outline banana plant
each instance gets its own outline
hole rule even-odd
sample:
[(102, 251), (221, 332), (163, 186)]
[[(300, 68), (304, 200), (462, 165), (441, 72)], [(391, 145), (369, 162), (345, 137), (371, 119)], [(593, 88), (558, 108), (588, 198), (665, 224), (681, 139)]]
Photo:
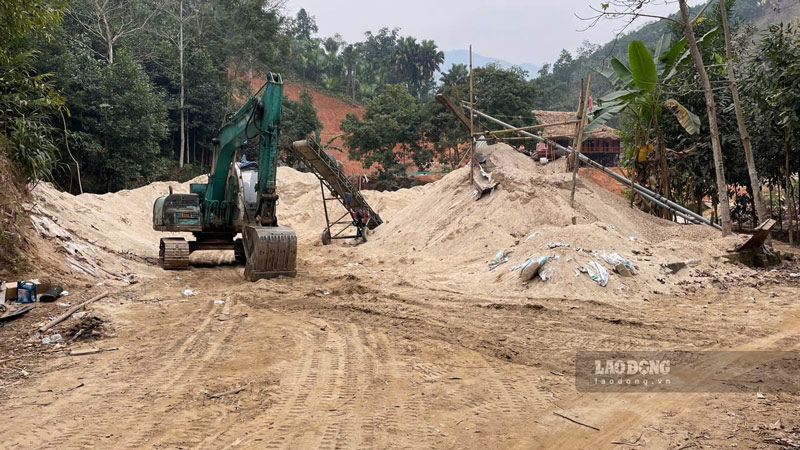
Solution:
[[(629, 66), (614, 57), (610, 62), (610, 67), (600, 72), (616, 90), (597, 100), (598, 106), (593, 113), (593, 117), (585, 131), (585, 136), (598, 129), (613, 118), (622, 115), (629, 119), (625, 122), (632, 124), (633, 147), (626, 152), (626, 158), (630, 166), (639, 169), (636, 163), (643, 163), (651, 159), (658, 164), (646, 168), (659, 175), (655, 177), (663, 195), (669, 199), (669, 184), (666, 151), (661, 127), (663, 110), (668, 109), (672, 111), (680, 124), (689, 134), (697, 134), (700, 129), (700, 118), (676, 100), (667, 97), (665, 90), (666, 83), (676, 74), (682, 62), (689, 57), (686, 39), (681, 39), (666, 49), (665, 44), (666, 37), (662, 36), (656, 46), (655, 57), (641, 41), (634, 41), (628, 46)], [(716, 30), (713, 30), (697, 42), (701, 42)]]
[[(598, 107), (594, 110), (594, 116), (584, 132), (589, 133), (596, 130), (613, 118), (624, 112), (630, 113), (646, 128), (650, 128), (659, 119), (663, 108), (672, 109), (683, 128), (691, 135), (699, 132), (700, 118), (674, 99), (665, 99), (663, 86), (676, 74), (681, 63), (690, 56), (685, 38), (676, 42), (668, 49), (664, 50), (665, 36), (657, 44), (654, 57), (642, 42), (636, 40), (628, 45), (629, 67), (616, 58), (611, 58), (610, 67), (600, 72), (612, 85), (616, 90), (597, 100)], [(715, 33), (714, 29), (701, 38), (698, 43)]]

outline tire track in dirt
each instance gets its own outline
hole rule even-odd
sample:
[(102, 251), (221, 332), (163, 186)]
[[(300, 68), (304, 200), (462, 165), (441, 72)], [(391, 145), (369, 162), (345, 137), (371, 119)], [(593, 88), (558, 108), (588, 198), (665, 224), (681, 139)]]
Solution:
[[(196, 445), (195, 449), (209, 448), (213, 443), (216, 448), (224, 443), (228, 447), (243, 445), (246, 449), (249, 445), (255, 448), (263, 446), (264, 436), (269, 432), (264, 429), (271, 429), (275, 421), (285, 417), (290, 403), (294, 402), (299, 392), (295, 385), (296, 381), (305, 377), (310, 369), (310, 358), (313, 351), (313, 346), (309, 346), (302, 357), (295, 360), (290, 370), (292, 375), (286, 377), (291, 383), (287, 384), (282, 382), (280, 391), (266, 412), (258, 414), (252, 419), (244, 423), (237, 420), (226, 425)], [(255, 435), (249, 436), (250, 430), (256, 428)], [(286, 391), (287, 385), (290, 389)]]
[[(201, 437), (209, 434), (218, 435), (228, 429), (228, 425), (220, 423), (217, 416), (207, 413), (204, 417), (197, 419), (188, 419), (188, 421), (179, 421), (174, 425), (168, 441), (162, 441), (148, 442), (146, 446), (150, 447), (159, 446), (164, 446), (168, 448), (182, 447), (186, 445), (197, 444)], [(232, 306), (228, 311), (223, 310), (222, 314), (228, 314), (223, 333), (224, 337), (220, 342), (216, 339), (212, 340), (207, 351), (200, 360), (212, 364), (221, 360), (223, 352), (233, 346), (238, 334), (232, 331), (241, 329), (244, 316), (231, 317), (238, 302), (230, 299)], [(197, 394), (196, 385), (188, 384), (189, 389), (184, 389), (180, 397), (179, 404), (191, 401)], [(189, 379), (196, 379), (205, 378), (202, 374), (198, 373), (189, 374)]]
[[(175, 352), (176, 356), (163, 365), (153, 368), (160, 360), (147, 361), (125, 386), (121, 387), (122, 392), (118, 391), (103, 392), (102, 397), (115, 396), (119, 402), (127, 402), (110, 411), (102, 404), (71, 405), (67, 404), (57, 406), (61, 411), (69, 410), (70, 414), (55, 414), (29, 431), (23, 438), (28, 442), (35, 442), (56, 448), (84, 448), (93, 445), (98, 436), (105, 436), (110, 426), (119, 424), (120, 416), (129, 418), (125, 422), (135, 422), (146, 423), (150, 415), (140, 408), (135, 408), (127, 401), (132, 394), (126, 392), (132, 385), (141, 388), (149, 384), (148, 380), (162, 380), (164, 374), (169, 373), (179, 361), (184, 361), (177, 355), (183, 355), (205, 331), (213, 318), (216, 309), (209, 301), (210, 305), (203, 312), (204, 316), (201, 324), (182, 340), (172, 340), (178, 342)], [(94, 372), (107, 372), (107, 368), (101, 364), (93, 367)], [(151, 393), (144, 393), (139, 401), (147, 401)], [(27, 444), (7, 441), (3, 444), (27, 446)], [(132, 363), (126, 361), (112, 363), (124, 366)], [(14, 436), (14, 433), (4, 433), (4, 436)], [(119, 416), (113, 412), (122, 412)], [(96, 376), (98, 380), (104, 376)], [(103, 359), (97, 358), (102, 364)], [(160, 353), (167, 355), (171, 353)]]
[[(307, 408), (308, 399), (311, 393), (316, 387), (318, 382), (322, 347), (318, 342), (312, 342), (303, 346), (306, 350), (303, 356), (298, 359), (291, 375), (283, 377), (280, 384), (280, 394), (273, 405), (267, 412), (244, 424), (237, 424), (234, 428), (222, 436), (229, 434), (236, 435), (238, 430), (250, 430), (255, 428), (255, 432), (235, 440), (231, 445), (241, 445), (246, 448), (263, 448), (278, 449), (288, 445), (287, 436), (293, 429), (292, 424)], [(320, 338), (327, 339), (327, 335), (317, 337), (315, 341)], [(271, 427), (275, 423), (277, 428)]]
[[(366, 376), (368, 383), (362, 385), (367, 387), (371, 392), (374, 387), (380, 383), (384, 383), (381, 362), (383, 357), (379, 355), (379, 350), (373, 333), (369, 332), (363, 327), (359, 326), (357, 329), (357, 337), (359, 344), (359, 348), (363, 349), (363, 362), (362, 366)], [(378, 406), (376, 402), (372, 402), (372, 411), (364, 414), (360, 426), (360, 431), (361, 439), (358, 448), (364, 450), (376, 448), (376, 428), (379, 423), (379, 418), (377, 412)]]
[(346, 325), (345, 336), (344, 384), (341, 389), (339, 400), (340, 404), (336, 413), (340, 418), (341, 425), (335, 438), (334, 448), (339, 449), (356, 449), (362, 438), (361, 433), (362, 416), (355, 410), (359, 407), (363, 399), (364, 389), (359, 387), (367, 386), (373, 380), (369, 377), (367, 369), (370, 365), (366, 358), (364, 349), (360, 340), (359, 333), (360, 327), (350, 323)]
[[(213, 417), (191, 421), (187, 424), (181, 423), (180, 416), (176, 414), (169, 414), (169, 409), (186, 402), (198, 391), (197, 380), (203, 379), (200, 372), (210, 364), (215, 362), (222, 348), (231, 344), (235, 335), (234, 330), (239, 321), (229, 319), (238, 301), (234, 296), (227, 296), (219, 314), (228, 316), (219, 334), (211, 334), (210, 330), (202, 334), (209, 338), (207, 346), (196, 349), (201, 352), (200, 358), (191, 358), (190, 350), (200, 345), (181, 346), (178, 353), (190, 357), (182, 359), (172, 367), (172, 374), (167, 376), (167, 381), (160, 390), (165, 398), (161, 405), (153, 406), (163, 410), (152, 411), (156, 414), (160, 413), (169, 419), (165, 421), (150, 421), (150, 426), (146, 432), (141, 432), (136, 440), (128, 444), (120, 443), (128, 448), (135, 449), (163, 445), (168, 447), (179, 446), (194, 440), (208, 432), (208, 427), (212, 425)], [(172, 433), (168, 442), (161, 442), (150, 435), (159, 433), (166, 429), (171, 429)], [(205, 329), (211, 321), (219, 315), (211, 314), (206, 319)], [(194, 334), (198, 339), (201, 334)]]

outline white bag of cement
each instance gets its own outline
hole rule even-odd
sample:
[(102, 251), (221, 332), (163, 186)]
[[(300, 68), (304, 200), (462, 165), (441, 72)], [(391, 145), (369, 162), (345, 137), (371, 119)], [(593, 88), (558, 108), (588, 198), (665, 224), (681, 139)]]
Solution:
[(606, 254), (604, 253), (599, 255), (601, 259), (614, 268), (619, 272), (616, 268), (621, 264), (628, 270), (630, 274), (635, 274), (635, 266), (631, 262), (631, 261), (623, 257), (616, 253)]
[(606, 269), (595, 261), (591, 261), (588, 265), (584, 267), (584, 271), (588, 274), (591, 279), (599, 284), (604, 288), (608, 283), (609, 276)]
[[(527, 260), (523, 265), (520, 271), (520, 277), (524, 283), (530, 280), (541, 270), (548, 260), (549, 258), (546, 256), (540, 258), (532, 257)], [(542, 281), (546, 280), (546, 275), (545, 277)]]
[(493, 270), (500, 265), (501, 265), (509, 261), (508, 255), (512, 252), (504, 250), (496, 252), (493, 259), (488, 263), (490, 270)]
[(538, 273), (538, 275), (543, 282), (545, 282), (552, 277), (555, 272), (553, 268), (549, 265), (546, 267), (542, 267), (541, 264)]

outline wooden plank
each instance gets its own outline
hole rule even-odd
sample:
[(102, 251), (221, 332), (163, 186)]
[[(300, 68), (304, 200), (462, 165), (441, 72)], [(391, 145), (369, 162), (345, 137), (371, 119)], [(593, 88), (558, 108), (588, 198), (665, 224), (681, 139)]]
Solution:
[(769, 236), (772, 229), (777, 223), (774, 219), (767, 219), (754, 230), (755, 231), (752, 237), (736, 249), (737, 252), (756, 249), (762, 246)]
[(39, 328), (39, 333), (44, 332), (68, 318), (73, 314), (78, 311), (84, 308), (94, 302), (103, 298), (110, 293), (106, 291), (82, 303), (71, 308), (63, 314), (54, 319), (50, 322), (46, 324)]

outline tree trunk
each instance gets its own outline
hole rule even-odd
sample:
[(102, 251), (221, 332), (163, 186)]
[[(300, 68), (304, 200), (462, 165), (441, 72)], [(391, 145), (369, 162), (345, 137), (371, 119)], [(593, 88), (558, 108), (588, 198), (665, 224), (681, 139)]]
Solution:
[(717, 189), (719, 198), (722, 235), (727, 236), (732, 233), (731, 223), (730, 208), (724, 171), (720, 140), (716, 112), (716, 106), (713, 92), (694, 34), (694, 29), (689, 14), (688, 6), (686, 0), (679, 0), (682, 23), (692, 57), (701, 80), (705, 95), (712, 145), (712, 150), (715, 166)]
[[(570, 204), (571, 208), (575, 208), (574, 203), (578, 170), (580, 166), (580, 161), (579, 157), (582, 149), (584, 132), (587, 122), (589, 98), (591, 94), (592, 74), (590, 73), (587, 81), (585, 95), (582, 91), (582, 102), (579, 117), (579, 127), (576, 138), (577, 140), (577, 144), (573, 153), (574, 159), (573, 164), (571, 197)], [(573, 224), (575, 224), (575, 216), (573, 216)]]
[(111, 31), (105, 11), (103, 11), (103, 19), (106, 37), (107, 47), (107, 57), (109, 64), (113, 64), (114, 60), (114, 53), (113, 49), (114, 43), (114, 38)]
[(778, 190), (777, 194), (778, 204), (778, 213), (779, 211), (778, 218), (779, 226), (781, 233), (783, 230), (783, 205), (781, 195), (781, 186), (780, 182), (777, 186)]
[[(663, 197), (670, 200), (669, 181), (668, 167), (664, 142), (663, 141), (663, 136), (658, 119), (658, 115), (653, 114), (656, 134), (656, 146), (658, 154), (660, 170), (660, 176), (661, 192)], [(672, 220), (672, 213), (670, 210), (662, 208), (662, 217), (669, 220)]]
[(769, 209), (770, 219), (774, 217), (773, 202), (773, 186), (770, 182), (769, 189)]
[(787, 126), (785, 129), (785, 160), (786, 182), (786, 189), (785, 189), (787, 198), (788, 216), (788, 225), (787, 229), (789, 234), (789, 244), (794, 245), (794, 230), (792, 226), (792, 218), (796, 219), (796, 207), (792, 185), (791, 179), (790, 162), (790, 151), (789, 130)]
[(762, 191), (760, 181), (754, 161), (751, 140), (745, 121), (739, 95), (738, 87), (734, 70), (730, 31), (725, 3), (725, 0), (720, 0), (720, 5), (726, 48), (727, 69), (731, 93), (736, 115), (737, 123), (745, 153), (748, 172), (753, 193), (753, 200), (759, 224), (767, 220), (767, 214), (762, 197)]
[(179, 43), (179, 53), (180, 75), (180, 141), (179, 164), (180, 169), (184, 166), (184, 156), (186, 148), (185, 141), (185, 129), (184, 106), (184, 53), (183, 30), (183, 0), (181, 0), (180, 4)]

